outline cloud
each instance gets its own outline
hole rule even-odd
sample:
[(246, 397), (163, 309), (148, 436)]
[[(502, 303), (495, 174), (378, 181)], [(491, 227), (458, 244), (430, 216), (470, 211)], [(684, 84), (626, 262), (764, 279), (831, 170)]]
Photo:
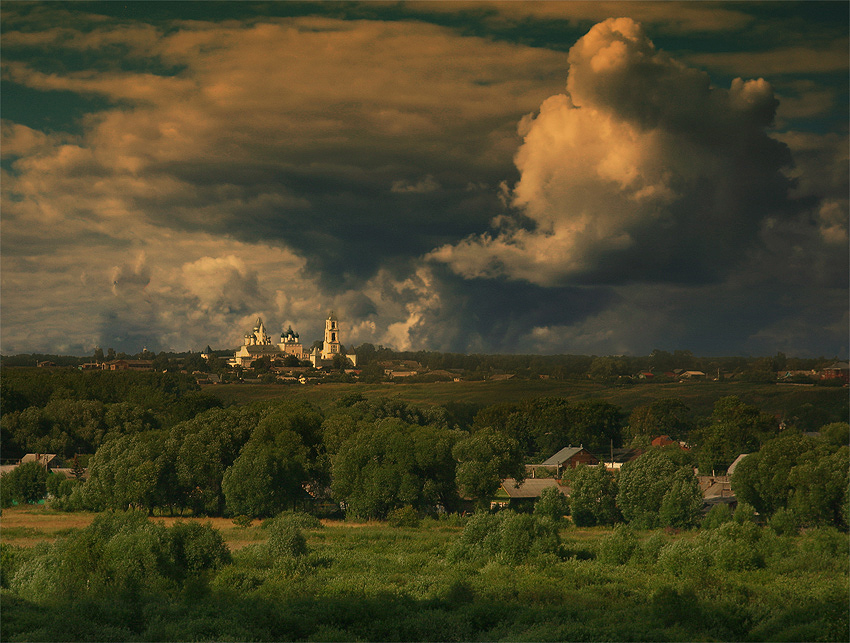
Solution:
[(676, 35), (738, 30), (752, 23), (754, 18), (744, 12), (716, 3), (674, 2), (610, 2), (588, 1), (555, 2), (541, 1), (476, 1), (469, 2), (418, 2), (418, 7), (437, 12), (444, 11), (455, 13), (461, 10), (490, 12), (489, 22), (500, 19), (518, 22), (533, 19), (544, 21), (556, 20), (583, 23), (589, 22), (594, 23), (602, 21), (613, 15), (628, 15), (640, 22), (650, 24), (660, 31)]
[(524, 140), (514, 160), (522, 176), (512, 191), (512, 202), (533, 224), (499, 230), (439, 248), (430, 258), (446, 262), (464, 277), (505, 277), (545, 285), (564, 283), (621, 283), (633, 281), (699, 283), (722, 278), (758, 236), (761, 221), (767, 216), (786, 217), (791, 206), (787, 198), (788, 182), (781, 170), (792, 161), (787, 148), (764, 132), (772, 120), (777, 102), (765, 80), (734, 80), (728, 90), (712, 87), (706, 74), (687, 67), (658, 51), (633, 19), (610, 19), (596, 26), (569, 51), (568, 93), (547, 98), (536, 115), (519, 123)]
[(394, 181), (390, 191), (397, 193), (416, 193), (421, 194), (436, 191), (440, 187), (433, 177), (429, 175), (414, 183), (406, 181)]
[[(425, 253), (435, 244), (479, 229), (499, 206), (494, 192), (486, 188), (457, 202), (470, 183), (494, 187), (508, 170), (517, 139), (509, 124), (549, 92), (557, 69), (564, 65), (564, 54), (475, 38), (458, 38), (446, 29), (427, 24), (306, 18), (214, 23), (186, 22), (167, 29), (118, 25), (106, 20), (78, 32), (70, 25), (43, 30), (36, 44), (71, 51), (94, 51), (99, 43), (124, 43), (120, 55), (132, 63), (123, 68), (45, 71), (28, 59), (4, 58), (3, 77), (28, 88), (100, 96), (111, 106), (84, 117), (85, 134), (63, 150), (56, 149), (14, 164), (17, 173), (41, 177), (51, 173), (69, 194), (82, 192), (69, 175), (73, 171), (81, 187), (98, 178), (91, 208), (80, 216), (103, 217), (104, 204), (174, 229), (225, 233), (248, 242), (276, 241), (301, 253), (330, 288), (375, 274), (383, 261)], [(9, 51), (34, 41), (22, 32), (14, 32)], [(143, 59), (148, 67), (180, 72), (156, 73), (136, 69)]]
[(849, 40), (844, 39), (831, 39), (819, 46), (800, 46), (782, 47), (765, 51), (745, 52), (725, 52), (692, 54), (686, 57), (689, 63), (706, 68), (734, 74), (757, 75), (776, 75), (814, 73), (847, 72), (849, 66), (847, 54)]
[[(127, 351), (237, 346), (258, 315), (272, 332), (292, 324), (306, 343), (321, 337), (325, 313), (337, 311), (348, 347), (367, 341), (399, 348), (491, 352), (643, 352), (655, 348), (768, 347), (772, 341), (809, 351), (838, 344), (842, 305), (846, 310), (847, 146), (844, 135), (769, 131), (774, 113), (783, 128), (802, 118), (833, 116), (840, 90), (786, 76), (776, 92), (787, 102), (777, 110), (771, 83), (729, 79), (718, 89), (706, 74), (657, 49), (634, 20), (609, 20), (593, 28), (567, 53), (543, 46), (524, 46), (525, 25), (557, 25), (561, 44), (588, 21), (627, 13), (645, 20), (656, 34), (741, 33), (753, 17), (719, 4), (509, 3), (381, 7), (394, 20), (306, 17), (181, 21), (171, 16), (144, 23), (47, 4), (4, 6), (4, 106), (39, 96), (32, 110), (6, 110), (2, 124), (2, 351), (87, 351), (98, 345)], [(34, 112), (51, 103), (50, 123)], [(456, 21), (430, 14), (455, 11)]]

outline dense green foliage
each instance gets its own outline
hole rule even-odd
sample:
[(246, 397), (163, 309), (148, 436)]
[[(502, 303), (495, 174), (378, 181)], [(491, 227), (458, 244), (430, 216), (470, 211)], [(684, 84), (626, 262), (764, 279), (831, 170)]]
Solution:
[(573, 522), (578, 526), (611, 525), (620, 519), (620, 512), (616, 505), (617, 491), (617, 483), (613, 474), (604, 467), (588, 467), (580, 464), (570, 474), (568, 478), (571, 487), (570, 506)]
[(625, 525), (613, 530), (555, 530), (549, 520), (503, 511), (469, 517), (461, 531), (457, 517), (425, 521), (418, 529), (369, 525), (317, 527), (295, 513), (247, 529), (268, 538), (227, 555), (214, 531), (204, 526), (161, 527), (136, 514), (109, 514), (49, 545), (28, 550), (2, 546), (3, 606), (0, 636), (4, 641), (37, 640), (89, 641), (236, 640), (278, 641), (282, 640), (459, 641), (477, 640), (666, 641), (721, 640), (748, 641), (848, 641), (848, 539), (835, 529), (817, 528), (798, 536), (782, 536), (750, 522), (727, 522), (714, 529), (680, 535), (637, 531)]
[(755, 406), (745, 404), (737, 396), (728, 396), (717, 401), (710, 420), (698, 430), (695, 437), (699, 447), (699, 469), (704, 474), (710, 474), (715, 468), (724, 469), (729, 466), (736, 457), (742, 453), (751, 453), (778, 434), (779, 427), (775, 418), (761, 411)]
[(190, 419), (202, 411), (223, 405), (217, 398), (201, 393), (194, 379), (189, 376), (173, 373), (110, 371), (79, 371), (60, 369), (36, 369), (6, 368), (0, 374), (0, 396), (2, 440), (4, 458), (19, 457), (25, 453), (55, 453), (70, 459), (75, 453), (93, 453), (109, 436), (133, 434), (172, 426), (176, 423)]
[(733, 489), (741, 500), (750, 504), (762, 515), (769, 518), (780, 512), (787, 515), (782, 518), (799, 526), (834, 525), (847, 530), (848, 523), (848, 486), (850, 479), (848, 472), (848, 461), (850, 450), (846, 444), (839, 446), (827, 439), (819, 439), (792, 432), (767, 442), (758, 452), (744, 458), (736, 468), (731, 480)]
[(19, 504), (37, 502), (45, 496), (48, 487), (47, 482), (50, 475), (39, 462), (27, 462), (0, 476), (0, 507), (5, 508), (15, 503)]

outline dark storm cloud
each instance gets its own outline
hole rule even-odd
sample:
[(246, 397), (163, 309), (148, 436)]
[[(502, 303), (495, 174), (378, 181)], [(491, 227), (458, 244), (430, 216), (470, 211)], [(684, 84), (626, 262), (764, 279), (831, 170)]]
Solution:
[(475, 345), (481, 350), (511, 353), (535, 351), (528, 339), (535, 328), (574, 324), (611, 306), (619, 297), (609, 288), (543, 287), (531, 284), (497, 280), (474, 279), (461, 281), (455, 276), (443, 274), (441, 295), (444, 302), (444, 313), (451, 320), (431, 319), (422, 324), (422, 345), (431, 345), (436, 338), (431, 334), (438, 334), (441, 323), (457, 330), (447, 350), (465, 352)]
[[(160, 4), (132, 3), (3, 4), (3, 349), (40, 342), (58, 346), (109, 345), (128, 350), (236, 345), (259, 314), (271, 329), (292, 324), (306, 342), (319, 337), (328, 309), (344, 318), (347, 345), (368, 341), (401, 348), (466, 351), (615, 353), (679, 348), (744, 351), (773, 345), (807, 350), (837, 342), (846, 301), (847, 144), (836, 123), (836, 105), (846, 105), (846, 61), (837, 56), (846, 31), (803, 16), (815, 10), (783, 5), (775, 22), (762, 8), (716, 3), (668, 3)], [(41, 321), (44, 336), (33, 340), (31, 319), (63, 311), (68, 324)], [(633, 21), (592, 25), (616, 14), (644, 22), (645, 32)], [(811, 312), (820, 298), (823, 321)]]

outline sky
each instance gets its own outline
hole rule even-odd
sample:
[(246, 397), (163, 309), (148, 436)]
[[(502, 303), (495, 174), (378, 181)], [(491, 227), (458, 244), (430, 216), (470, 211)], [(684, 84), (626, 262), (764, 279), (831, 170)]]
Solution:
[(328, 311), (336, 312), (346, 347), (370, 343), (400, 350), (494, 353), (641, 355), (655, 350), (689, 350), (698, 355), (848, 356), (848, 291), (848, 2), (438, 2), (361, 3), (237, 2), (3, 2), (1, 26), (0, 351), (87, 355), (99, 346), (129, 353), (237, 348), (259, 315), (273, 337), (292, 325), (307, 345), (320, 338)]

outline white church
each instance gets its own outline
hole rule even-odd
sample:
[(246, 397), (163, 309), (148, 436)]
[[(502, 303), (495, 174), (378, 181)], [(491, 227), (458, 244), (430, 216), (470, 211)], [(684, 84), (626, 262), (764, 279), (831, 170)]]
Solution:
[(280, 337), (280, 342), (275, 344), (267, 333), (261, 318), (258, 318), (253, 330), (245, 335), (243, 344), (229, 361), (229, 365), (236, 366), (249, 367), (254, 360), (264, 357), (272, 359), (282, 359), (290, 355), (294, 356), (300, 361), (310, 361), (314, 367), (330, 366), (337, 355), (341, 355), (351, 361), (352, 365), (356, 366), (356, 355), (345, 355), (340, 341), (339, 322), (332, 311), (326, 319), (322, 349), (316, 347), (309, 351), (301, 344), (299, 336), (290, 326)]

